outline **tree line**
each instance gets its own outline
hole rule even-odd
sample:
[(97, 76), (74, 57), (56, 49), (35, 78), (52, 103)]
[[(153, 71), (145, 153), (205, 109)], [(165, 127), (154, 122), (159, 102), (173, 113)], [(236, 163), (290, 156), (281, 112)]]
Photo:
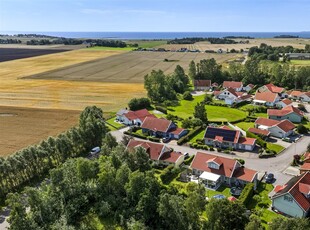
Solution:
[(25, 148), (6, 158), (0, 157), (0, 198), (4, 198), (7, 193), (20, 189), (24, 184), (28, 183), (33, 179), (45, 174), (51, 169), (60, 165), (69, 158), (76, 157), (86, 153), (93, 147), (101, 145), (102, 138), (106, 132), (105, 124), (102, 121), (102, 110), (96, 107), (88, 107), (81, 113), (78, 127), (74, 127), (56, 137), (50, 137), (39, 144)]
[(0, 39), (0, 44), (21, 44), (22, 43), (21, 40), (15, 39)]
[(192, 79), (207, 79), (220, 84), (224, 81), (242, 81), (244, 85), (250, 84), (258, 85), (260, 86), (271, 82), (281, 87), (288, 89), (295, 89), (310, 90), (310, 66), (296, 67), (287, 63), (268, 63), (253, 59), (248, 60), (244, 65), (237, 63), (231, 63), (228, 69), (223, 70), (222, 66), (215, 61), (217, 60), (213, 59), (202, 60), (197, 63), (193, 61), (189, 64), (189, 77)]
[(235, 44), (239, 43), (234, 40), (226, 38), (219, 38), (211, 37), (207, 38), (199, 37), (191, 37), (189, 38), (182, 38), (178, 39), (178, 38), (172, 40), (168, 40), (167, 43), (168, 44), (193, 44), (197, 42), (205, 41), (209, 41), (212, 44)]
[[(310, 52), (310, 48), (309, 44), (305, 45), (305, 49), (294, 48), (293, 46), (285, 46), (273, 47), (264, 43), (261, 43), (259, 47), (255, 46), (250, 48), (249, 51), (248, 56), (252, 59), (259, 60), (263, 60), (278, 61), (280, 56), (281, 54), (281, 56), (286, 53), (299, 53)], [(286, 57), (284, 55), (283, 57), (283, 61), (286, 61)]]
[(56, 39), (30, 39), (32, 40), (26, 42), (27, 45), (48, 45), (55, 44), (74, 45), (79, 45), (84, 43), (91, 44), (91, 46), (97, 46), (114, 47), (118, 47), (122, 48), (127, 47), (127, 43), (119, 40), (113, 40), (93, 39), (84, 39), (64, 38), (58, 38)]

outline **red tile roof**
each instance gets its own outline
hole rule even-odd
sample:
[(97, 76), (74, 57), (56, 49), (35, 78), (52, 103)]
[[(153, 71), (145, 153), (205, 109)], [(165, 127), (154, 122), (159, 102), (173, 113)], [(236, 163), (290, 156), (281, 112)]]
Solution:
[(254, 178), (257, 173), (257, 171), (242, 167), (241, 167), (237, 169), (236, 169), (233, 175), (233, 177), (237, 178), (244, 181), (252, 182)]
[(257, 91), (255, 95), (255, 98), (253, 99), (267, 102), (275, 102), (275, 101), (278, 96), (278, 94), (270, 92), (259, 92)]
[(226, 88), (234, 88), (234, 89), (242, 87), (243, 83), (242, 85), (242, 82), (230, 81), (224, 81), (223, 83), (223, 87)]
[[(236, 97), (238, 97), (239, 96), (236, 91), (232, 88), (227, 88), (228, 93), (229, 92)], [(243, 94), (242, 91), (241, 93)]]
[(287, 186), (283, 185), (276, 185), (275, 189), (274, 187), (274, 192), (276, 193), (281, 191)]
[(248, 87), (252, 88), (255, 86), (253, 84), (249, 84), (246, 86), (250, 86)]
[(310, 181), (310, 172), (306, 172), (301, 175), (297, 177), (295, 177), (288, 181), (283, 189), (278, 191), (273, 197), (273, 199), (285, 194), (289, 193), (293, 196), (295, 200), (303, 210), (307, 212), (310, 208), (310, 199), (305, 196), (303, 192), (306, 192), (307, 195), (309, 191)]
[(242, 96), (238, 99), (245, 100), (253, 97), (252, 96), (252, 95), (247, 94)]
[(280, 110), (276, 109), (269, 109), (267, 110), (267, 114), (270, 116), (284, 116), (289, 114), (294, 113), (302, 117), (303, 116), (303, 112), (297, 108), (296, 108), (292, 106), (288, 106)]
[(218, 87), (218, 83), (215, 82), (211, 84), (213, 85), (211, 86)]
[(223, 137), (221, 136), (215, 136), (214, 140), (222, 143), (223, 141)]
[[(197, 153), (191, 165), (191, 168), (207, 172), (210, 172), (218, 175), (222, 175), (230, 178), (235, 177), (241, 180), (252, 182), (254, 178), (254, 177), (257, 173), (256, 171), (242, 167), (240, 165), (236, 160), (205, 153), (197, 152)], [(221, 166), (220, 167), (219, 169), (208, 168), (208, 162), (214, 162)], [(235, 166), (239, 165), (239, 167)]]
[(310, 172), (310, 163), (305, 163), (299, 168), (302, 170), (309, 170)]
[(271, 133), (267, 130), (263, 130), (255, 128), (249, 128), (248, 131), (252, 133), (261, 135), (265, 136), (269, 136), (270, 134)]
[(219, 96), (217, 95), (221, 94), (222, 91), (219, 91), (217, 90), (213, 92), (214, 96)]
[(284, 131), (287, 132), (294, 129), (295, 127), (295, 125), (293, 123), (286, 119), (287, 120), (283, 120), (278, 123), (277, 126)]
[(172, 122), (163, 118), (160, 118), (146, 117), (143, 122), (140, 128), (147, 129), (154, 131), (164, 132), (168, 132), (168, 130)]
[(134, 111), (129, 111), (129, 112), (124, 114), (124, 116), (128, 118), (130, 120), (140, 119), (142, 121), (147, 117), (156, 117), (152, 114), (150, 114), (148, 110), (144, 109), (140, 110)]
[(211, 85), (211, 80), (194, 80), (194, 86), (203, 87), (210, 87)]
[(150, 142), (146, 142), (137, 140), (131, 139), (128, 144), (127, 147), (129, 150), (139, 147), (140, 147), (144, 148), (149, 155), (150, 159), (155, 160), (159, 160), (160, 153), (161, 154), (164, 150), (165, 145)]
[[(205, 153), (197, 152), (196, 155), (191, 164), (191, 168), (196, 169), (203, 171), (210, 172), (218, 175), (222, 175), (227, 177), (231, 177), (234, 170), (235, 164), (236, 164), (236, 160), (222, 157), (218, 157), (214, 155)], [(208, 161), (214, 159), (215, 157), (219, 159), (222, 163), (219, 169), (215, 169), (211, 168), (208, 167)]]
[(284, 99), (280, 102), (282, 102), (286, 105), (288, 105), (292, 104), (292, 101), (286, 98), (287, 99)]
[(182, 156), (184, 156), (180, 153), (179, 153), (172, 151), (174, 152), (166, 152), (161, 156), (160, 160), (166, 161), (167, 162), (174, 163)]
[(267, 87), (270, 92), (277, 93), (282, 93), (284, 90), (284, 88), (280, 87), (278, 87), (274, 85), (271, 83), (264, 86)]
[(257, 121), (256, 119), (255, 124), (260, 125), (266, 126), (269, 127), (277, 125), (279, 122), (279, 121), (271, 119), (265, 118), (257, 118)]
[(238, 142), (239, 144), (250, 145), (255, 145), (256, 139), (254, 138), (244, 137), (240, 137)]
[(310, 152), (308, 152), (304, 154), (304, 161), (306, 161), (310, 160)]
[(175, 135), (179, 135), (180, 134), (184, 131), (186, 130), (182, 128), (177, 128), (172, 131), (169, 132)]
[(304, 93), (300, 91), (292, 91), (290, 94), (290, 96), (293, 96), (298, 97)]

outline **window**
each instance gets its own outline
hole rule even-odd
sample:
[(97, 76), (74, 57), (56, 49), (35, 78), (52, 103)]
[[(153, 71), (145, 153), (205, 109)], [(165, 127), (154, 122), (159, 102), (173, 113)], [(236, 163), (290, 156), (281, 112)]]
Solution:
[(219, 166), (213, 162), (208, 162), (208, 167), (211, 168), (215, 169), (219, 169)]
[(284, 198), (284, 200), (289, 202), (293, 202), (293, 198), (291, 196), (285, 195)]

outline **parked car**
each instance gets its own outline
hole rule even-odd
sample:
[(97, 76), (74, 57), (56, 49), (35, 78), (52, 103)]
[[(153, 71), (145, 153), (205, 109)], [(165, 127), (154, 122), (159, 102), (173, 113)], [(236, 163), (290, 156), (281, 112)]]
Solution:
[(187, 152), (186, 152), (183, 154), (185, 158), (188, 158), (189, 157), (189, 153)]
[(267, 183), (273, 183), (273, 182), (275, 178), (274, 179), (274, 174), (270, 173), (268, 173), (265, 177), (266, 184)]
[(91, 150), (90, 154), (94, 155), (95, 154), (99, 153), (100, 151), (100, 147), (95, 147)]
[(162, 138), (163, 143), (166, 143), (170, 141), (170, 137), (166, 137)]

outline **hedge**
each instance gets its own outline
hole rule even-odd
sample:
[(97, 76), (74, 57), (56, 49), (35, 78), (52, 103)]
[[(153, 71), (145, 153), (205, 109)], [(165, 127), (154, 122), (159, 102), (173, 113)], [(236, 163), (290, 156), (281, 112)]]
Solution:
[(185, 160), (184, 161), (185, 166), (186, 165), (190, 165), (193, 160), (195, 156), (193, 154), (192, 156)]
[(240, 196), (239, 199), (242, 203), (246, 206), (251, 198), (252, 198), (254, 191), (254, 183), (248, 183), (244, 188), (242, 191)]
[(179, 139), (177, 142), (178, 145), (181, 145), (187, 142), (192, 138), (197, 135), (201, 130), (202, 132), (203, 127), (201, 126), (199, 126), (197, 127), (192, 130), (187, 134)]
[(156, 106), (155, 109), (165, 114), (167, 114), (167, 108), (160, 106)]
[(146, 141), (147, 137), (133, 132), (125, 131), (124, 134), (135, 137), (143, 139), (145, 139)]
[(267, 144), (262, 138), (257, 135), (254, 134), (248, 131), (246, 132), (246, 136), (252, 138), (256, 138), (256, 141), (258, 145), (264, 148), (266, 148)]
[(181, 170), (176, 168), (172, 165), (169, 165), (169, 166), (165, 168), (160, 176), (161, 179), (164, 184), (167, 184), (171, 182), (175, 176), (177, 176), (180, 171)]
[(153, 142), (160, 142), (160, 138), (153, 137), (149, 136), (151, 137), (147, 137), (147, 139)]

